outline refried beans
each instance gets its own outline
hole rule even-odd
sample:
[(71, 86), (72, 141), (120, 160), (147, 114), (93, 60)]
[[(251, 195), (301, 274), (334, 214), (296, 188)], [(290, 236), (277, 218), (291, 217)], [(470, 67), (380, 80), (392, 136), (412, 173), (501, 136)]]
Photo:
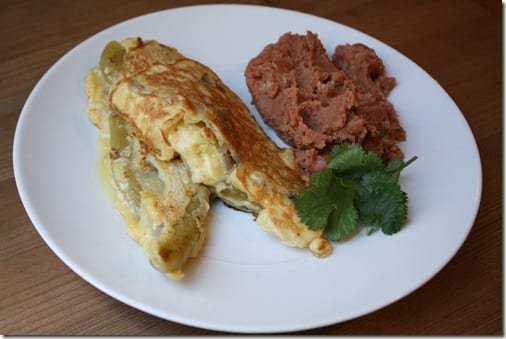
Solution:
[(297, 163), (307, 171), (313, 172), (325, 169), (332, 147), (347, 140), (359, 144), (367, 151), (374, 151), (384, 160), (404, 156), (396, 142), (405, 140), (406, 136), (392, 104), (387, 100), (387, 96), (395, 85), (395, 79), (384, 75), (384, 65), (373, 49), (361, 44), (337, 45), (331, 59), (316, 34), (308, 31), (306, 35), (287, 33), (281, 36), (276, 43), (267, 45), (260, 54), (248, 63), (245, 73), (247, 85), (252, 95), (253, 102), (266, 124), (272, 127), (279, 136), (283, 140), (294, 149)]

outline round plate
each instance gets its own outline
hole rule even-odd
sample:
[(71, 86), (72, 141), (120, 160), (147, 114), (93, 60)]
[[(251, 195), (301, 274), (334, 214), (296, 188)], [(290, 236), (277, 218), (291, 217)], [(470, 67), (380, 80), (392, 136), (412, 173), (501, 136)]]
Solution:
[[(155, 316), (197, 327), (232, 332), (278, 332), (308, 329), (348, 320), (379, 309), (405, 296), (425, 283), (447, 264), (465, 240), (476, 217), (481, 195), (481, 168), (478, 150), (470, 128), (456, 105), (443, 89), (423, 70), (404, 56), (374, 38), (338, 23), (302, 13), (266, 7), (241, 5), (207, 5), (172, 9), (137, 17), (104, 30), (78, 45), (55, 63), (36, 85), (22, 110), (15, 134), (13, 155), (15, 177), (21, 199), (32, 222), (48, 246), (73, 270), (84, 279), (112, 297)], [(248, 105), (260, 124), (277, 143), (282, 144), (272, 131), (261, 123), (245, 83), (244, 70), (249, 60), (287, 31), (304, 34), (309, 30), (317, 34), (330, 54), (338, 44), (361, 42), (373, 48), (384, 62), (388, 76), (396, 76), (398, 84), (389, 96), (407, 133), (407, 141), (400, 144), (407, 158), (417, 155), (418, 160), (402, 172), (401, 185), (409, 196), (409, 219), (405, 228), (393, 237), (377, 232), (370, 236), (361, 233), (345, 243), (335, 244), (333, 255), (324, 259), (316, 259), (306, 250), (290, 248), (281, 244), (277, 238), (262, 231), (251, 215), (229, 209), (219, 202), (213, 204), (208, 223), (209, 235), (200, 257), (192, 262), (183, 281), (173, 281), (151, 267), (138, 244), (128, 237), (121, 219), (101, 185), (97, 175), (97, 130), (87, 119), (84, 80), (86, 72), (97, 63), (102, 49), (109, 41), (139, 36), (176, 47), (183, 54), (210, 66)]]

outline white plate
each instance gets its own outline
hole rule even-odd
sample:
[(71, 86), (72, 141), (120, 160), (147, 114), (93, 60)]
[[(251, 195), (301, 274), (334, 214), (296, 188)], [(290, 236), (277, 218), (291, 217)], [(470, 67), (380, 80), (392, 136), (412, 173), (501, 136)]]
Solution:
[[(179, 8), (145, 15), (111, 27), (79, 44), (50, 68), (33, 90), (22, 111), (15, 134), (13, 157), (15, 177), (21, 199), (32, 222), (49, 247), (77, 274), (107, 294), (131, 306), (162, 318), (198, 327), (235, 332), (275, 332), (307, 329), (352, 319), (383, 307), (407, 295), (433, 277), (453, 256), (463, 243), (473, 224), (481, 198), (481, 168), (478, 150), (470, 129), (455, 103), (427, 73), (400, 53), (371, 37), (343, 25), (307, 14), (265, 7), (234, 5), (212, 5)], [(318, 260), (307, 251), (284, 247), (274, 237), (261, 231), (250, 215), (225, 208), (221, 203), (215, 203), (209, 222), (209, 236), (201, 258), (192, 265), (184, 281), (173, 281), (151, 268), (138, 245), (126, 235), (123, 224), (97, 180), (97, 130), (90, 124), (85, 113), (86, 101), (83, 86), (86, 71), (97, 63), (102, 49), (110, 40), (139, 36), (177, 47), (183, 54), (207, 64), (249, 105), (250, 97), (243, 75), (247, 62), (266, 45), (288, 31), (304, 34), (308, 30), (317, 33), (330, 54), (337, 44), (361, 42), (375, 49), (384, 62), (388, 74), (397, 78), (398, 84), (389, 97), (397, 110), (409, 140), (400, 145), (407, 157), (416, 155), (420, 158), (402, 173), (401, 184), (409, 196), (409, 222), (401, 232), (391, 237), (378, 233), (368, 236), (361, 234), (342, 244), (336, 244), (332, 257)]]

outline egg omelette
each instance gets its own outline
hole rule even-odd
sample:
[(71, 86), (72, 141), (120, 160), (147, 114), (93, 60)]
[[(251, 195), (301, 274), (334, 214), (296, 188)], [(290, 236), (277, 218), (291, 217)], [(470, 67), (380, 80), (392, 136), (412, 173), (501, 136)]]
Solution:
[(218, 197), (231, 207), (252, 213), (262, 229), (277, 236), (285, 245), (310, 249), (316, 256), (326, 256), (331, 250), (330, 243), (322, 237), (322, 231), (311, 231), (298, 219), (292, 198), (309, 185), (307, 175), (295, 164), (293, 152), (289, 149), (281, 149), (268, 138), (239, 97), (227, 87), (211, 69), (195, 60), (186, 58), (175, 49), (152, 40), (129, 38), (120, 42), (112, 41), (104, 49), (99, 64), (88, 72), (85, 86), (88, 99), (87, 113), (91, 122), (98, 127), (100, 143), (103, 150), (102, 162), (112, 188), (115, 205), (125, 221), (128, 234), (142, 246), (151, 264), (157, 269), (176, 279), (184, 277), (183, 267), (190, 258), (197, 256), (206, 236), (206, 218), (212, 197)]

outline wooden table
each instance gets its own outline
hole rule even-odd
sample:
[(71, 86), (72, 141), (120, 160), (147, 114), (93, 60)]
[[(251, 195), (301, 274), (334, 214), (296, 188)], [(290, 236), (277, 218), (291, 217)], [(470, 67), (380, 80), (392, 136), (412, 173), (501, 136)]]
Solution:
[[(246, 1), (253, 3), (307, 12), (345, 24), (375, 37), (403, 53), (430, 73), (445, 89), (459, 106), (470, 125), (477, 141), (483, 166), (483, 190), (481, 205), (476, 221), (465, 243), (446, 267), (427, 283), (406, 297), (383, 309), (350, 321), (296, 334), (422, 334), (427, 335), (490, 334), (499, 335), (503, 333), (502, 296), (502, 6), (498, 0), (436, 0), (432, 1), (376, 0), (323, 1)], [(12, 165), (12, 144), (17, 120), (25, 100), (38, 80), (49, 67), (79, 42), (111, 25), (136, 16), (158, 10), (192, 4), (209, 3), (209, 1), (175, 1), (88, 0), (82, 1), (48, 0), (0, 0), (0, 7), (0, 132), (0, 334), (72, 335), (158, 335), (217, 334), (215, 332), (166, 321), (139, 311), (115, 300), (88, 284), (62, 263), (41, 239), (25, 213), (15, 186)]]

